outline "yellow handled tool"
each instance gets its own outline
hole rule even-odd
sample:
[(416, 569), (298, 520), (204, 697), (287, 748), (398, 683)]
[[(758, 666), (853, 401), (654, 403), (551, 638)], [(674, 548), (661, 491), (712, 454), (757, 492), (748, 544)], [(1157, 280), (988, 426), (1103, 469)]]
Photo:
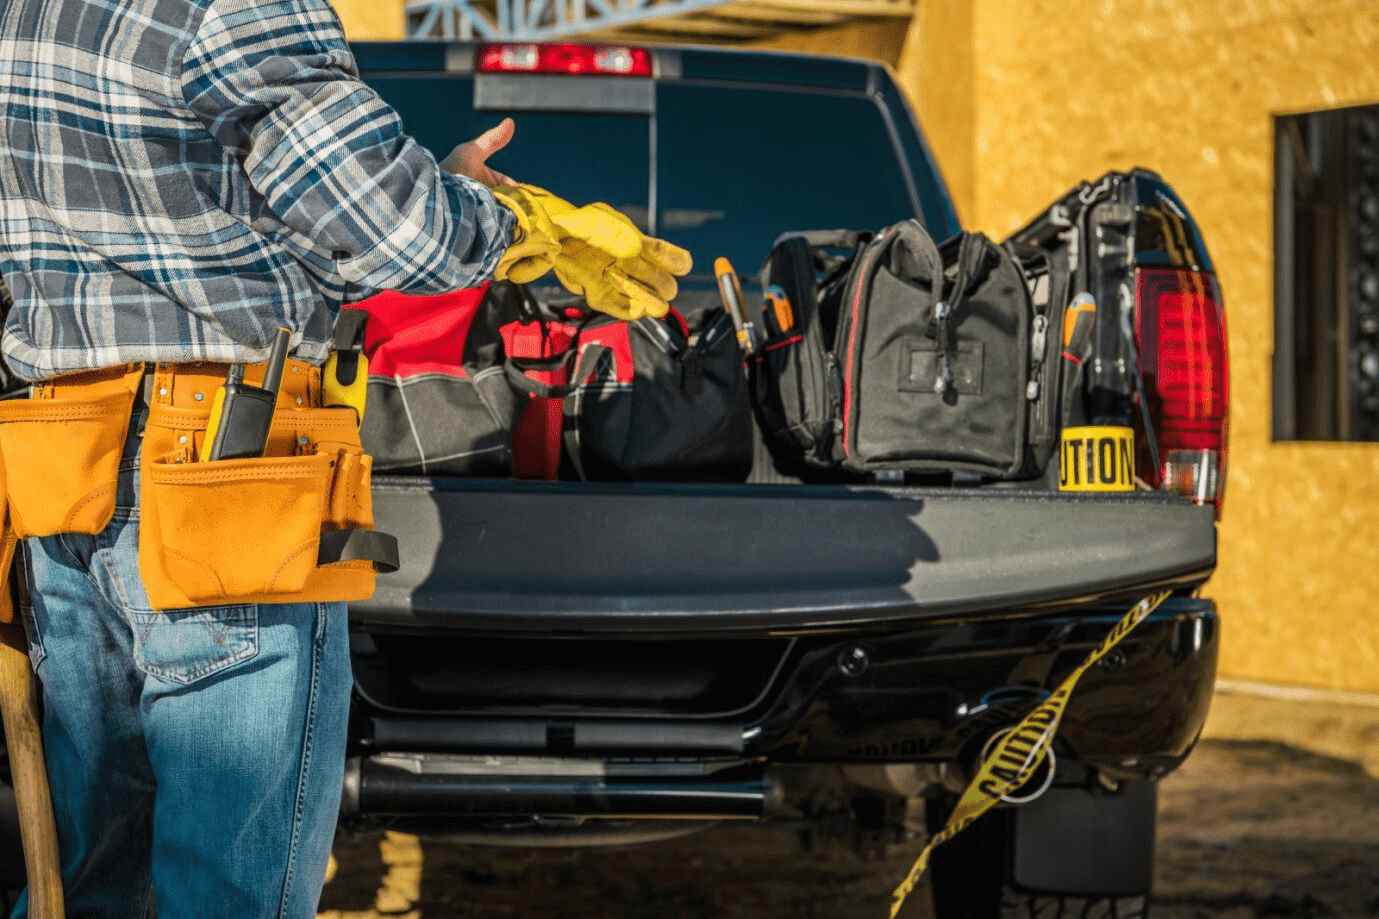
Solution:
[(57, 833), (45, 763), (38, 712), (38, 693), (26, 648), (26, 639), (21, 626), (12, 623), (0, 626), (0, 713), (3, 717), (28, 881), (29, 915), (35, 919), (62, 919), (65, 911)]
[(795, 322), (793, 308), (791, 303), (783, 288), (773, 284), (768, 286), (765, 292), (765, 299), (773, 317), (778, 333), (784, 335), (792, 330)]
[[(29, 903), (28, 915), (34, 919), (63, 919), (65, 909), (57, 831), (43, 749), (39, 711), (39, 690), (30, 665), (25, 632), (17, 620), (11, 575), (0, 578), (0, 661), (0, 715), (3, 721), (27, 876)], [(7, 532), (1, 544), (0, 570), (8, 571), (18, 542)], [(0, 472), (0, 493), (4, 488), (4, 477)]]
[(739, 345), (745, 355), (754, 355), (757, 345), (757, 332), (754, 324), (746, 315), (743, 305), (743, 295), (739, 279), (729, 260), (724, 257), (718, 257), (713, 265), (721, 299), (734, 324)]
[(369, 371), (368, 358), (363, 352), (364, 333), (368, 315), (363, 309), (342, 309), (336, 321), (332, 350), (324, 366), (322, 375), (323, 405), (353, 408), (361, 425), (363, 420), (367, 401)]

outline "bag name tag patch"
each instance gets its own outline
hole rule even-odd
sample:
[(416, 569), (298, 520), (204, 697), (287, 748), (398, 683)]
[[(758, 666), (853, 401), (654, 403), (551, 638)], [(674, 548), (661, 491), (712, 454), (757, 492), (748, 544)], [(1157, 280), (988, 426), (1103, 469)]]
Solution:
[(1063, 429), (1061, 436), (1059, 490), (1066, 492), (1126, 492), (1134, 490), (1134, 434), (1132, 428), (1116, 426), (1076, 426)]
[[(904, 346), (908, 353), (908, 360), (903, 362), (899, 390), (903, 392), (914, 392), (929, 395), (935, 394), (935, 383), (939, 378), (940, 352), (936, 345), (929, 342), (905, 341)], [(954, 350), (950, 351), (951, 369), (953, 376), (952, 387), (958, 394), (978, 396), (983, 392), (983, 342), (959, 342)]]

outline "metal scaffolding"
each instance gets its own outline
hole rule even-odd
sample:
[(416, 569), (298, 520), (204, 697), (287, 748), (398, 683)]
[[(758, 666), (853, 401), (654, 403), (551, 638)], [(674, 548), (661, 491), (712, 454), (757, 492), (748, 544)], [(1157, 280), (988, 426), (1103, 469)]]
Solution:
[(859, 18), (910, 18), (916, 0), (406, 0), (409, 34), (414, 38), (510, 41), (546, 41), (577, 36), (610, 39), (658, 37), (668, 39), (688, 37), (703, 41), (738, 41), (766, 37), (784, 30), (833, 25)]

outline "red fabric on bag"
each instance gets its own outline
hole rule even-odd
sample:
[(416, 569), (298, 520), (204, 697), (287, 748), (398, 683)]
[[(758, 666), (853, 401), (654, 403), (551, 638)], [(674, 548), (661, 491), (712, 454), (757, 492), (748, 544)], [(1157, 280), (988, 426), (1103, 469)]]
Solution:
[(614, 362), (614, 381), (618, 383), (631, 384), (636, 376), (630, 337), (633, 333), (631, 324), (624, 322), (611, 322), (585, 329), (580, 337), (579, 344), (581, 348), (591, 344), (601, 345), (612, 351)]
[(346, 307), (368, 311), (364, 347), (371, 376), (408, 377), (426, 374), (440, 374), (460, 378), (467, 376), (462, 364), (465, 341), (489, 285), (485, 284), (478, 287), (435, 295), (414, 295), (391, 291), (383, 292)]
[[(558, 480), (561, 457), (563, 421), (563, 399), (531, 395), (513, 431), (513, 476), (517, 478)], [(499, 328), (507, 356), (520, 360), (549, 359), (567, 353), (578, 335), (578, 325), (554, 322), (511, 322)], [(551, 386), (562, 386), (568, 383), (569, 366), (563, 366), (550, 370), (528, 370), (525, 375), (536, 382)]]

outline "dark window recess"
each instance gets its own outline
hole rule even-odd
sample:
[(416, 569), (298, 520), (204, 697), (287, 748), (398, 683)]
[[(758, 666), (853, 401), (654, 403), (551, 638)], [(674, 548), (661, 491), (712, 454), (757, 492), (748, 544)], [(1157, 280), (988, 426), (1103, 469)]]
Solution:
[(1275, 440), (1379, 441), (1379, 105), (1276, 118), (1274, 432)]
[[(611, 203), (647, 228), (650, 197), (650, 118), (646, 115), (569, 111), (513, 111), (518, 128), (514, 142), (494, 156), (489, 165), (515, 179), (551, 189), (575, 202), (600, 201)], [(444, 159), (454, 146), (496, 125), (506, 112), (474, 110), (474, 79), (468, 75), (441, 74), (377, 76), (365, 73), (368, 83), (399, 113), (407, 131), (439, 159)]]
[(874, 98), (861, 94), (687, 83), (659, 84), (657, 100), (657, 232), (694, 253), (696, 280), (712, 291), (714, 257), (727, 256), (746, 282), (755, 278), (776, 237), (784, 231), (841, 227), (873, 230), (916, 215), (917, 209), (907, 190), (905, 161), (889, 134), (884, 113)]
[(727, 717), (749, 708), (767, 688), (792, 645), (788, 639), (728, 640), (721, 639), (685, 640), (494, 638), (375, 634), (373, 638), (375, 653), (358, 655), (355, 675), (358, 689), (375, 707), (395, 713), (460, 714), (526, 713), (534, 714)]

